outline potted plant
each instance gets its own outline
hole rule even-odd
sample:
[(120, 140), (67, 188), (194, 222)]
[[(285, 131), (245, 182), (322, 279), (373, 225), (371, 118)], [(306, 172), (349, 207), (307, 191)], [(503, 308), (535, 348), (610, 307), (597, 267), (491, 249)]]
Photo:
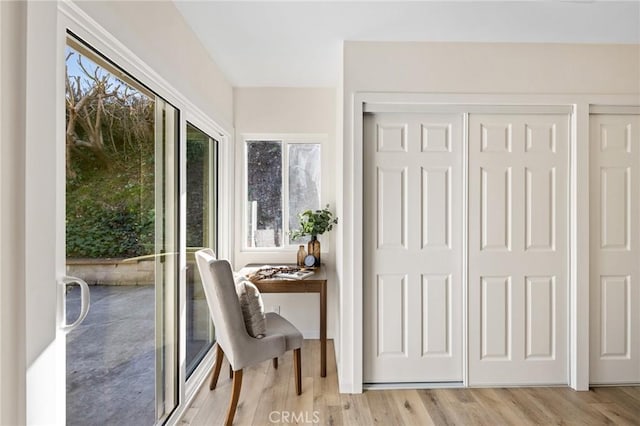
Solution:
[(311, 237), (308, 246), (308, 254), (314, 256), (315, 260), (314, 266), (320, 266), (320, 243), (316, 237), (332, 230), (333, 226), (338, 223), (338, 218), (332, 215), (328, 203), (324, 209), (316, 210), (307, 210), (298, 214), (300, 228), (292, 231), (290, 236), (294, 240), (308, 235)]

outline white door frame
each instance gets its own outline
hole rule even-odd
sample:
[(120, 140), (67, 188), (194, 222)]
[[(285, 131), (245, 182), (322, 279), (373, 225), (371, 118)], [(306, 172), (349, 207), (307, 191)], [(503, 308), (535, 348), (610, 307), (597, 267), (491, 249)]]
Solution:
[[(363, 114), (368, 105), (385, 106), (401, 111), (428, 107), (454, 105), (499, 107), (507, 105), (572, 106), (569, 156), (570, 160), (569, 185), (569, 286), (569, 386), (576, 390), (589, 390), (589, 287), (578, 283), (589, 283), (589, 111), (591, 105), (639, 105), (638, 95), (556, 94), (447, 94), (356, 92), (353, 96), (352, 115), (345, 120), (344, 127), (350, 131), (343, 142), (346, 155), (344, 160), (345, 180), (343, 196), (343, 210), (346, 214), (343, 220), (343, 257), (351, 261), (342, 263), (340, 295), (341, 338), (340, 371), (341, 392), (362, 393), (363, 343), (363, 232), (362, 226), (363, 204)], [(464, 384), (468, 386), (466, 366)]]

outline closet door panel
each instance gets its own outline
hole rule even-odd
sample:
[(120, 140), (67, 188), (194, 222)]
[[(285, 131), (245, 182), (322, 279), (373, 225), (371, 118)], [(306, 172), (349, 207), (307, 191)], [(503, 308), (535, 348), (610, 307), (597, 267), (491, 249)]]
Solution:
[(567, 234), (569, 116), (560, 114), (469, 114), (469, 181), (468, 186), (469, 232), (469, 384), (477, 385), (567, 384), (567, 331), (566, 318), (568, 313)]
[(364, 281), (364, 382), (371, 383), (434, 382), (461, 382), (463, 362), (462, 349), (462, 140), (462, 114), (375, 113), (366, 115), (364, 123)]
[(591, 190), (590, 227), (591, 242), (590, 255), (590, 383), (597, 384), (640, 383), (640, 253), (639, 249), (640, 209), (640, 115), (595, 114), (590, 116), (590, 186)]

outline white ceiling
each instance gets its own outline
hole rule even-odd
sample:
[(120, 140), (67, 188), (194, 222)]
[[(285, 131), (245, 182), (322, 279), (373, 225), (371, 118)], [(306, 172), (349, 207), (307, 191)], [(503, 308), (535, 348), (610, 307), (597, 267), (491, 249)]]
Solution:
[(275, 87), (282, 86), (311, 87), (335, 86), (338, 79), (342, 41), (415, 41), (589, 43), (640, 43), (640, 0), (623, 2), (563, 1), (495, 2), (478, 1), (472, 2), (406, 2), (400, 1), (378, 2), (363, 1), (353, 2), (190, 1), (174, 0), (177, 8), (233, 85), (237, 87)]

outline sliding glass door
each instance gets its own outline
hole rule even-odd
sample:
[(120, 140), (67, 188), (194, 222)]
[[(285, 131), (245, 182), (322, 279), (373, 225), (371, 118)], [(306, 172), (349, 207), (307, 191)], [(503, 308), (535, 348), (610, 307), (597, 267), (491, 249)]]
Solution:
[[(91, 306), (85, 321), (66, 336), (67, 425), (148, 424), (162, 424), (184, 401), (185, 381), (196, 369), (213, 345), (215, 336), (193, 255), (201, 247), (217, 248), (217, 162), (218, 142), (185, 120), (175, 107), (76, 39), (69, 37), (67, 42), (65, 83), (66, 123), (66, 273), (87, 281), (91, 295)], [(78, 287), (69, 286), (65, 294), (68, 321), (75, 319), (80, 309), (81, 297)], [(180, 265), (186, 262), (186, 279), (180, 281)], [(187, 189), (180, 209), (180, 187)], [(181, 317), (178, 313), (181, 309), (187, 314)]]

